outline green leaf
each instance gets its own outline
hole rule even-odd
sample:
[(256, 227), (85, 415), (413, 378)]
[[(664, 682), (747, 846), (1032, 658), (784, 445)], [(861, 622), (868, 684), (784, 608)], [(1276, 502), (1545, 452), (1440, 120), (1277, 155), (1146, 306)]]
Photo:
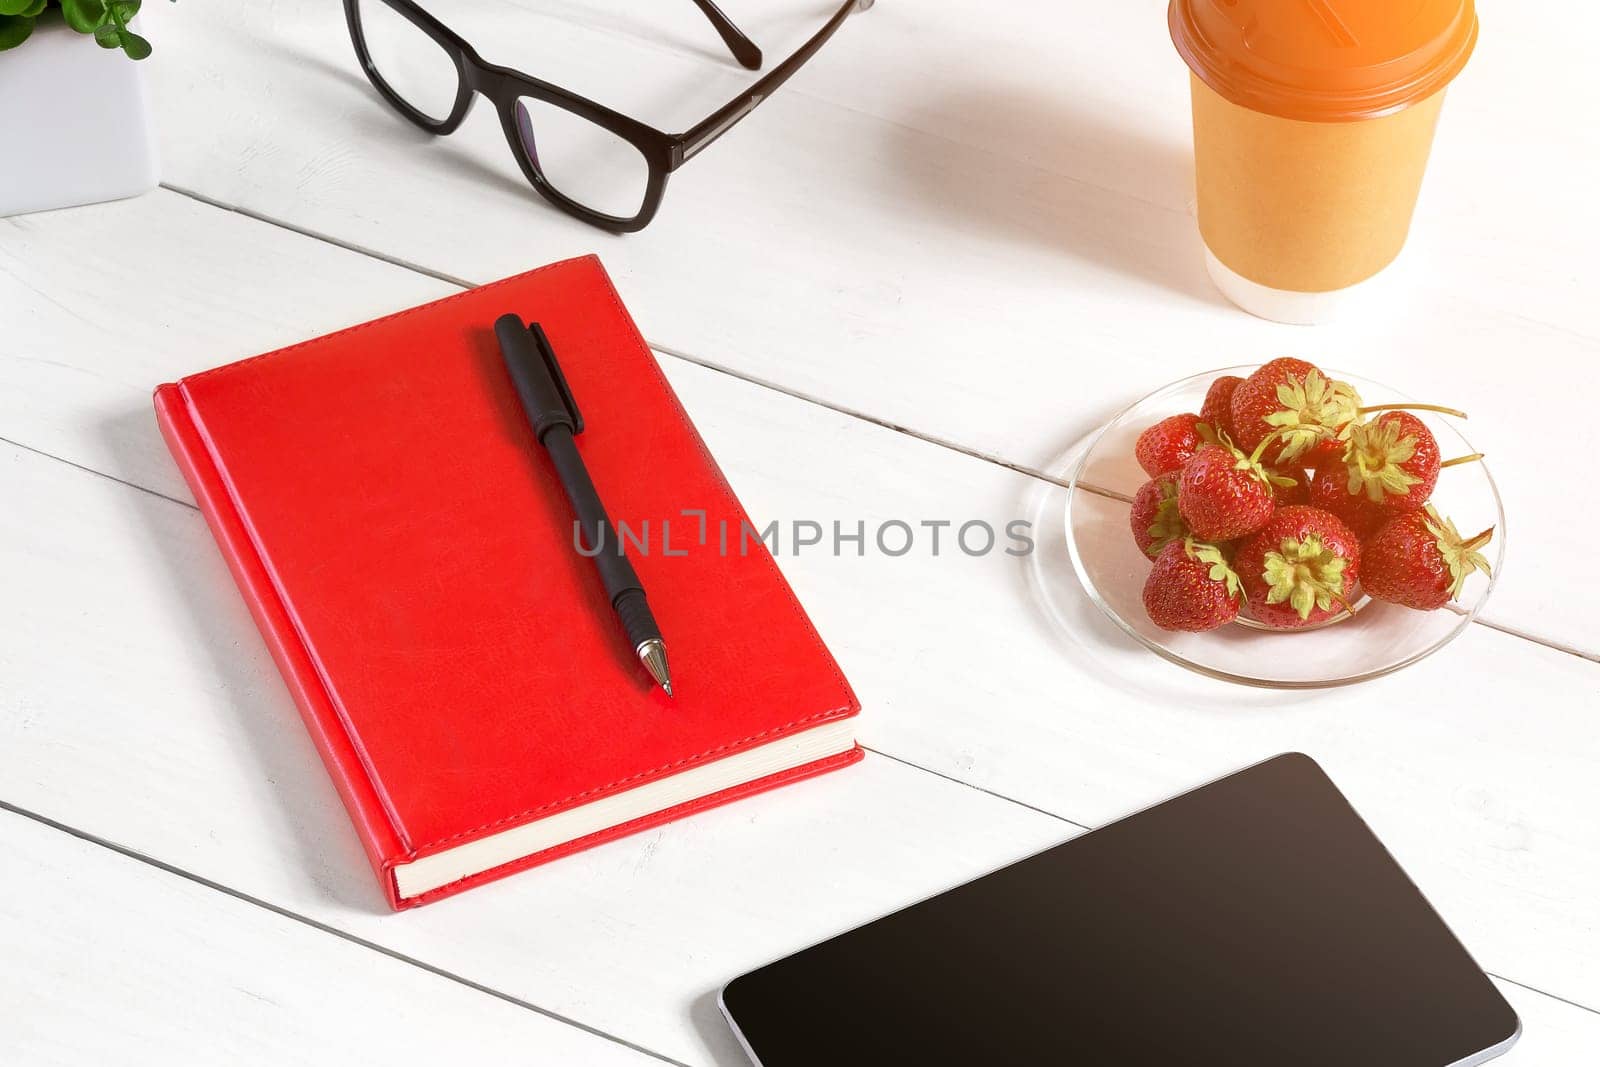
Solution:
[(1223, 582), (1230, 598), (1237, 600), (1242, 594), (1241, 580), (1229, 563), (1220, 547), (1207, 543), (1196, 542), (1191, 536), (1185, 539), (1185, 552), (1190, 558), (1209, 566), (1208, 578), (1213, 581)]
[(1268, 551), (1264, 557), (1262, 577), (1268, 586), (1267, 604), (1279, 604), (1287, 601), (1302, 620), (1308, 618), (1313, 607), (1327, 611), (1334, 602), (1334, 594), (1343, 595), (1345, 587), (1344, 573), (1347, 560), (1325, 546), (1317, 535), (1310, 535), (1303, 539), (1285, 538), (1277, 551)]
[(104, 0), (60, 0), (63, 15), (68, 25), (77, 32), (88, 34), (92, 33), (109, 18)]
[(1347, 489), (1352, 496), (1364, 492), (1372, 502), (1381, 502), (1388, 494), (1403, 495), (1422, 480), (1402, 467), (1415, 455), (1417, 440), (1415, 436), (1403, 435), (1397, 421), (1381, 419), (1353, 427), (1351, 431), (1345, 453), (1348, 474)]
[(123, 30), (121, 36), (123, 52), (134, 60), (141, 60), (146, 58), (152, 53), (152, 47), (146, 39), (131, 30)]
[(95, 41), (103, 48), (112, 49), (121, 47), (121, 31), (113, 24), (107, 23), (95, 29), (94, 34)]
[(118, 19), (125, 23), (129, 21), (136, 16), (141, 6), (139, 0), (113, 0), (110, 6)]
[(0, 0), (0, 16), (27, 16), (36, 15), (42, 7), (42, 3), (35, 3), (35, 0)]
[(1160, 495), (1152, 522), (1146, 529), (1153, 541), (1146, 551), (1151, 558), (1155, 558), (1168, 543), (1188, 534), (1188, 524), (1182, 519), (1178, 506), (1178, 487), (1174, 480), (1159, 482)]
[(4, 51), (15, 47), (25, 41), (32, 32), (35, 20), (32, 16), (12, 15), (0, 15), (0, 51)]

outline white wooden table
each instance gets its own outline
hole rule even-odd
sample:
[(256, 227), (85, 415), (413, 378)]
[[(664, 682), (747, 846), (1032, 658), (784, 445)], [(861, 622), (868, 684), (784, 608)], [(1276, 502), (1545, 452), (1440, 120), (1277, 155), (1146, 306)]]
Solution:
[[(847, 25), (806, 71), (672, 182), (660, 217), (642, 234), (614, 239), (552, 212), (527, 191), (485, 107), (451, 140), (430, 142), (382, 106), (355, 65), (336, 2), (146, 5), (166, 188), (130, 202), (0, 221), (0, 1038), (4, 1064), (359, 1063), (740, 1064), (712, 993), (742, 970), (1262, 757), (1297, 748), (1319, 758), (1374, 825), (1525, 1018), (1526, 1037), (1505, 1063), (1549, 1067), (1600, 1062), (1600, 666), (1592, 470), (1600, 435), (1589, 400), (1600, 362), (1591, 262), (1600, 230), (1600, 145), (1589, 58), (1600, 19), (1556, 0), (1482, 0), (1483, 43), (1449, 101), (1402, 278), (1390, 300), (1353, 322), (1310, 330), (1257, 322), (1225, 305), (1205, 281), (1189, 200), (1186, 74), (1166, 39), (1161, 0), (1094, 5), (1018, 0), (1001, 12), (954, 0), (886, 0)], [(386, 914), (346, 817), (153, 423), (153, 385), (576, 253), (599, 251), (681, 396), (757, 522), (1016, 518), (1048, 485), (1036, 477), (1067, 444), (1149, 387), (1202, 369), (1294, 352), (1472, 410), (1474, 440), (1490, 454), (1511, 518), (1509, 568), (1483, 620), (1436, 658), (1359, 688), (1289, 695), (1211, 683), (1155, 660), (1085, 607), (1064, 631), (1037, 609), (1017, 561), (1005, 556), (786, 554), (780, 562), (863, 698), (864, 765), (615, 843), (405, 915)], [(686, 1), (464, 0), (433, 6), (493, 59), (533, 70), (670, 129), (689, 125), (748, 83)], [(732, 13), (774, 59), (800, 42), (830, 2), (729, 0)], [(915, 644), (894, 640), (906, 616), (925, 621)]]

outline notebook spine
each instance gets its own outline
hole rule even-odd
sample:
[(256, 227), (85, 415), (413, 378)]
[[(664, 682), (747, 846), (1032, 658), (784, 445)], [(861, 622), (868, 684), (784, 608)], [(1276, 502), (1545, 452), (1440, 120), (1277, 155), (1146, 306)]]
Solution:
[(352, 819), (392, 908), (400, 906), (391, 867), (408, 856), (405, 844), (396, 831), (265, 568), (193, 418), (182, 383), (162, 385), (155, 391), (154, 402), (160, 428), (203, 514)]

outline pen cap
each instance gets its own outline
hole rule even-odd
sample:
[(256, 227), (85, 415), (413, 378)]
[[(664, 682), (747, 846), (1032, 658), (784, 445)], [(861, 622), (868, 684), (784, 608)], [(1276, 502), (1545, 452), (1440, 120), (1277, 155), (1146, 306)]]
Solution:
[(536, 438), (542, 440), (548, 430), (556, 426), (565, 426), (573, 435), (583, 431), (582, 417), (547, 338), (538, 324), (525, 325), (519, 315), (507, 313), (496, 320), (495, 331), (504, 361)]

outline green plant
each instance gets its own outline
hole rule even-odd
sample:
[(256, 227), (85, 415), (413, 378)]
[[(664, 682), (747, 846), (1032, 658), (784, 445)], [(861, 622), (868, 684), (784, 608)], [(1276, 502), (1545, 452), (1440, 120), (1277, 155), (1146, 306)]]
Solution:
[(140, 9), (141, 0), (0, 0), (0, 51), (16, 47), (25, 41), (31, 33), (37, 20), (49, 8), (58, 9), (68, 26), (79, 33), (92, 35), (100, 46), (108, 49), (119, 48), (133, 60), (142, 60), (151, 54), (151, 45), (146, 39), (129, 28), (128, 24)]

